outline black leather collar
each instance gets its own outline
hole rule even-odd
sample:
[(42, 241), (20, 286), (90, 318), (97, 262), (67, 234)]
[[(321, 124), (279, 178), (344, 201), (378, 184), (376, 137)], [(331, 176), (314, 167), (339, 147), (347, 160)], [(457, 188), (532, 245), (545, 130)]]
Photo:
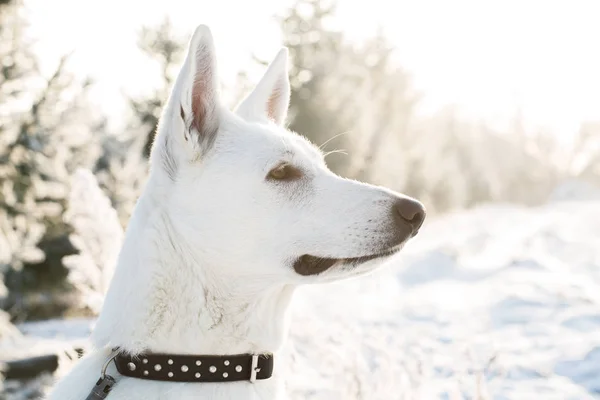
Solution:
[(272, 376), (273, 368), (273, 355), (269, 353), (256, 355), (247, 354), (220, 356), (211, 355), (201, 356), (165, 354), (140, 354), (133, 356), (121, 353), (116, 356), (115, 361), (118, 372), (123, 376), (159, 381), (188, 382), (216, 382), (251, 381), (267, 379)]

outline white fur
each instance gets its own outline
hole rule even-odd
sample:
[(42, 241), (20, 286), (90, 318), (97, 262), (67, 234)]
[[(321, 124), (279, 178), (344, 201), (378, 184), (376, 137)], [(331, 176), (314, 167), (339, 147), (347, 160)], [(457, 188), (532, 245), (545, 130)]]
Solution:
[[(219, 103), (213, 41), (208, 27), (200, 26), (192, 36), (188, 54), (164, 111), (152, 153), (149, 179), (132, 215), (113, 279), (92, 337), (96, 349), (79, 362), (55, 387), (50, 399), (83, 400), (92, 388), (111, 347), (116, 346), (133, 353), (147, 351), (180, 354), (229, 354), (275, 352), (274, 377), (257, 382), (209, 383), (180, 383), (158, 382), (120, 377), (112, 364), (108, 371), (119, 380), (108, 399), (207, 399), (280, 399), (284, 396), (278, 355), (286, 333), (286, 313), (296, 287), (300, 284), (335, 280), (371, 271), (382, 262), (372, 261), (349, 267), (341, 262), (319, 275), (301, 276), (292, 269), (293, 261), (304, 254), (335, 258), (359, 257), (376, 253), (391, 236), (390, 219), (392, 206), (401, 196), (386, 189), (341, 178), (328, 170), (320, 152), (301, 136), (288, 131), (282, 126), (288, 106), (290, 90), (287, 73), (287, 50), (281, 50), (255, 89), (233, 113)], [(275, 182), (265, 179), (271, 169), (284, 160), (303, 171), (304, 177), (293, 182)], [(187, 124), (198, 112), (193, 105), (201, 104), (205, 112), (201, 132)]]

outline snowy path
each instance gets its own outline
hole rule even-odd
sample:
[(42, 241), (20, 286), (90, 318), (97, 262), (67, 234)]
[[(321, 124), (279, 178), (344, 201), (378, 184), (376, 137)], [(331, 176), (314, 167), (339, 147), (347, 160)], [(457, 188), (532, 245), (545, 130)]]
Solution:
[[(512, 206), (488, 206), (430, 221), (419, 236), (386, 268), (370, 276), (335, 284), (303, 288), (296, 297), (288, 346), (292, 359), (287, 376), (292, 399), (328, 400), (375, 399), (600, 399), (600, 202), (590, 202), (556, 203), (529, 209)], [(75, 329), (85, 333), (87, 324), (79, 324)], [(29, 335), (36, 335), (34, 326), (28, 325)]]

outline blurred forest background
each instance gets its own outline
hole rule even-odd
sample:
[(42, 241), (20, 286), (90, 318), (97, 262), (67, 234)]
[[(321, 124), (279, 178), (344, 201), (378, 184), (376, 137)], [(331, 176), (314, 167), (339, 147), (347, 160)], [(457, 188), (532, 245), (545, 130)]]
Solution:
[[(489, 202), (509, 202), (534, 205), (545, 201), (560, 183), (575, 180), (589, 186), (600, 186), (600, 121), (583, 121), (570, 146), (565, 146), (551, 132), (527, 130), (517, 112), (510, 130), (499, 131), (480, 121), (463, 119), (453, 106), (423, 118), (415, 112), (423, 95), (413, 88), (410, 74), (394, 61), (394, 47), (381, 34), (359, 44), (348, 39), (343, 31), (332, 29), (326, 22), (335, 12), (335, 7), (315, 0), (299, 0), (277, 17), (291, 56), (292, 94), (289, 127), (332, 152), (326, 159), (331, 169), (341, 175), (381, 184), (421, 199), (433, 215)], [(91, 170), (117, 214), (114, 218), (124, 228), (146, 176), (148, 154), (162, 105), (166, 99), (189, 38), (177, 36), (170, 21), (141, 29), (138, 43), (150, 62), (161, 64), (162, 82), (154, 93), (128, 99), (130, 110), (127, 129), (115, 133), (108, 128), (106, 117), (97, 113), (87, 96), (95, 82), (75, 76), (68, 71), (69, 55), (65, 55), (51, 75), (42, 73), (27, 34), (27, 17), (19, 0), (0, 0), (0, 249), (0, 339), (17, 333), (11, 325), (21, 321), (96, 314), (98, 309), (85, 293), (97, 284), (94, 272), (104, 268), (95, 249), (78, 241), (70, 198), (72, 177), (79, 167)], [(238, 74), (236, 87), (224, 87), (234, 106), (254, 83), (243, 73)], [(81, 277), (82, 262), (90, 266), (91, 276)], [(265, 64), (264, 60), (255, 57), (254, 64)]]

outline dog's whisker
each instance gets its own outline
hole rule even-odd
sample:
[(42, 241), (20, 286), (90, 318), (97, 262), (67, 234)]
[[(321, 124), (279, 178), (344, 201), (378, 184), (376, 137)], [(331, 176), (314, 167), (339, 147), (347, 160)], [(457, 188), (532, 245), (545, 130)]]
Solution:
[(339, 137), (346, 134), (350, 133), (352, 131), (344, 131), (346, 132), (342, 132), (333, 136), (328, 139), (323, 143), (319, 146), (319, 149), (323, 149), (324, 146), (330, 142), (338, 137)]
[(329, 151), (324, 154), (324, 157), (326, 157), (330, 155), (331, 154), (337, 153), (347, 155), (349, 154), (343, 149), (337, 149), (335, 150)]

